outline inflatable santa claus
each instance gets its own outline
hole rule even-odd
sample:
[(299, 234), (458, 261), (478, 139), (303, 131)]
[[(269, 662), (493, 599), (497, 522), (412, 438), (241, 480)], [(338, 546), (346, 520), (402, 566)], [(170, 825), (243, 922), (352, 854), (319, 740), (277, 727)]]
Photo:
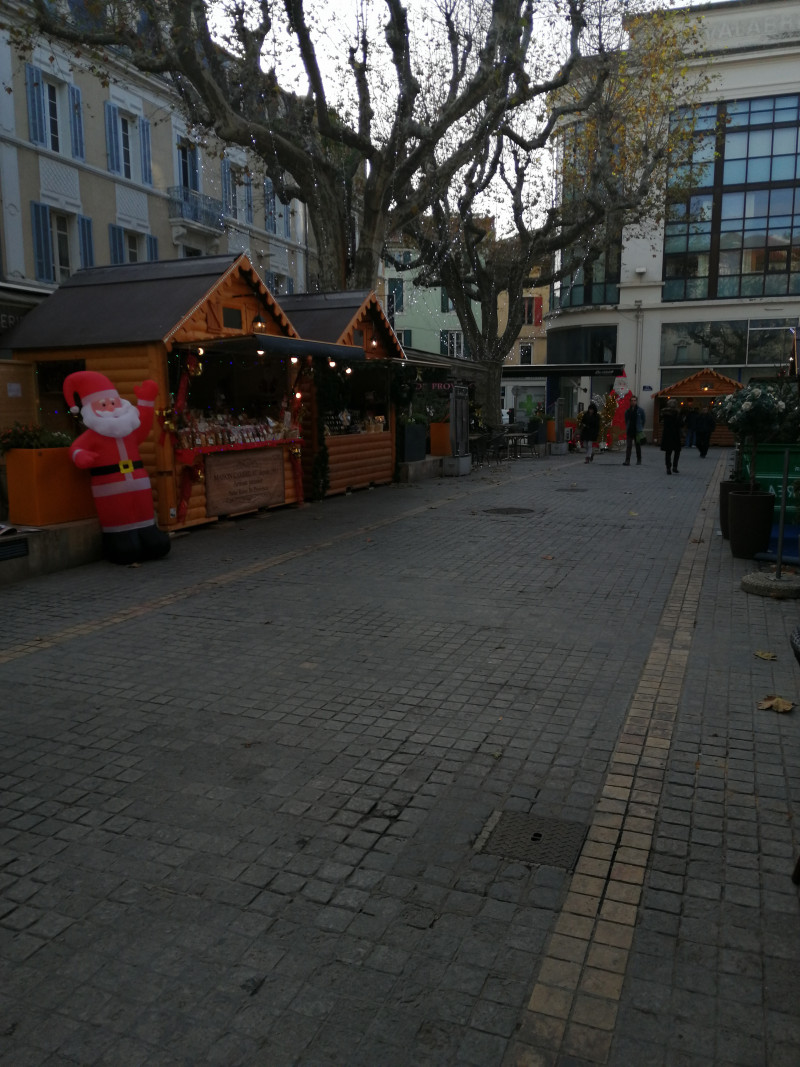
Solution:
[(90, 471), (94, 502), (102, 530), (104, 555), (112, 562), (126, 564), (164, 557), (170, 550), (170, 537), (157, 527), (154, 514), (150, 480), (139, 454), (139, 444), (148, 436), (153, 424), (155, 399), (158, 392), (157, 383), (147, 380), (134, 390), (138, 399), (137, 406), (123, 399), (107, 377), (95, 371), (79, 371), (71, 374), (64, 381), (63, 392), (71, 413), (80, 414), (87, 429), (71, 446), (71, 457), (76, 467)]

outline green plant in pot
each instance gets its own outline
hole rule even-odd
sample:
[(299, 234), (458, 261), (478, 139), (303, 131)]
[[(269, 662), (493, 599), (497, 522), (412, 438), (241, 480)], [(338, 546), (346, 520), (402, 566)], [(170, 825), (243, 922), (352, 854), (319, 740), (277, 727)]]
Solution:
[(774, 388), (765, 385), (751, 384), (723, 398), (716, 410), (717, 419), (729, 428), (737, 440), (739, 453), (748, 467), (749, 479), (741, 481), (740, 491), (730, 491), (727, 502), (728, 530), (732, 554), (739, 558), (753, 558), (756, 554), (767, 551), (771, 535), (775, 497), (770, 493), (760, 492), (756, 477), (756, 458), (758, 445), (770, 439), (777, 433), (786, 411), (786, 403)]

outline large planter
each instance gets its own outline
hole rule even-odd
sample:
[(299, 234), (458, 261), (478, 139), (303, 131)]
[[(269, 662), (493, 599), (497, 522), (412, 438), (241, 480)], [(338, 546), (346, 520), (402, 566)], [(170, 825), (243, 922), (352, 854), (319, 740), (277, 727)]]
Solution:
[(452, 452), (450, 438), (450, 422), (446, 423), (430, 423), (431, 454), (435, 456), (451, 456)]
[(719, 509), (719, 516), (720, 530), (724, 539), (729, 539), (729, 516), (728, 505), (729, 497), (732, 492), (747, 491), (748, 487), (747, 483), (740, 480), (725, 480), (720, 482)]
[(13, 449), (6, 454), (9, 510), (9, 524), (25, 526), (45, 526), (91, 518), (96, 514), (88, 472), (77, 469), (71, 460), (69, 448)]
[(399, 430), (398, 441), (399, 461), (404, 463), (423, 461), (426, 456), (427, 428), (424, 423), (409, 423), (401, 426)]
[(771, 537), (775, 497), (771, 492), (731, 492), (728, 498), (729, 541), (732, 554), (735, 558), (752, 559), (757, 555), (768, 551)]

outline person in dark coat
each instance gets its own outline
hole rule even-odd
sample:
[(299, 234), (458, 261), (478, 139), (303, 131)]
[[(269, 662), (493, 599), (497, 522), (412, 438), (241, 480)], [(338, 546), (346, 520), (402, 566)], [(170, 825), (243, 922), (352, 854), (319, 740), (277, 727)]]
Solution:
[(665, 454), (666, 473), (670, 475), (674, 473), (679, 473), (678, 465), (682, 442), (681, 431), (681, 414), (675, 399), (670, 399), (662, 413), (661, 417), (662, 427), (660, 448)]
[(585, 462), (588, 463), (593, 460), (593, 447), (599, 436), (600, 424), (598, 409), (594, 402), (590, 402), (581, 420), (580, 429), (580, 440), (585, 450)]
[(697, 449), (701, 457), (706, 457), (710, 443), (711, 436), (716, 425), (716, 421), (710, 412), (708, 407), (704, 405), (697, 417), (695, 429)]

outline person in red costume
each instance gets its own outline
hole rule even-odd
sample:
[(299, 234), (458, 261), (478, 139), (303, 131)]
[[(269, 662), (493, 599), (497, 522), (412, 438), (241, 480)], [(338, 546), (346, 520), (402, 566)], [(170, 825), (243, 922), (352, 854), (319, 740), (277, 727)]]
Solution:
[(155, 399), (158, 392), (157, 384), (149, 379), (135, 389), (139, 404), (135, 405), (122, 398), (109, 379), (96, 371), (80, 371), (70, 374), (64, 381), (63, 392), (71, 413), (80, 415), (87, 428), (70, 447), (73, 464), (90, 472), (93, 498), (103, 534), (104, 555), (113, 562), (125, 564), (164, 557), (170, 550), (170, 537), (157, 527), (154, 515), (150, 480), (139, 454), (139, 444), (148, 436), (153, 424)]

